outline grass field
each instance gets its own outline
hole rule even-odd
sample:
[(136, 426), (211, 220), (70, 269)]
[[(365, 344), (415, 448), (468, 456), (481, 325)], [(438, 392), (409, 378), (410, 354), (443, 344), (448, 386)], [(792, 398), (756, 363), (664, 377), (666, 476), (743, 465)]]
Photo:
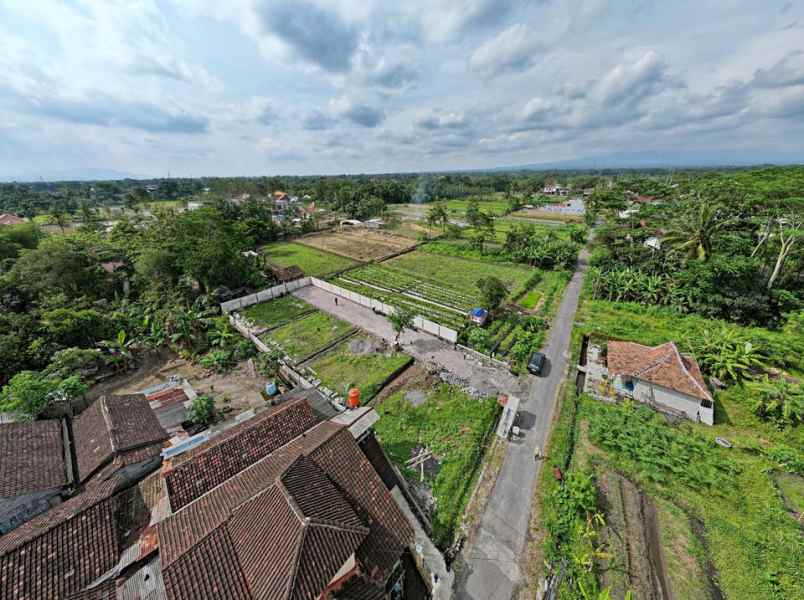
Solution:
[(279, 344), (288, 355), (296, 361), (300, 361), (327, 346), (353, 329), (351, 325), (327, 314), (322, 312), (316, 312), (297, 320), (289, 323), (262, 335), (260, 339), (269, 339)]
[(288, 242), (282, 242), (268, 245), (261, 249), (262, 254), (266, 256), (268, 261), (272, 264), (279, 267), (299, 266), (306, 275), (318, 277), (348, 268), (357, 264), (352, 260), (314, 248), (296, 243)]
[(287, 295), (277, 299), (249, 306), (241, 312), (244, 316), (257, 325), (270, 328), (292, 320), (307, 312), (315, 310), (313, 306), (292, 295)]
[(468, 292), (473, 292), (477, 289), (476, 284), (480, 278), (491, 276), (498, 278), (508, 286), (510, 296), (515, 296), (523, 291), (525, 285), (533, 273), (533, 269), (509, 263), (492, 263), (434, 254), (416, 250), (390, 260), (382, 264), (433, 280), (441, 282), (447, 286)]
[(349, 388), (356, 387), (360, 390), (361, 402), (366, 403), (374, 397), (385, 380), (400, 368), (412, 362), (413, 358), (401, 353), (387, 352), (370, 346), (376, 341), (367, 336), (356, 336), (343, 342), (330, 351), (318, 357), (308, 364), (326, 387), (345, 396)]
[(391, 459), (411, 480), (418, 481), (418, 470), (410, 470), (405, 465), (417, 447), (424, 446), (430, 449), (440, 464), (437, 473), (427, 475), (425, 480), (436, 500), (436, 509), (432, 519), (434, 530), (434, 542), (443, 549), (451, 543), (455, 530), (460, 522), (485, 450), (485, 441), (500, 409), (494, 399), (474, 400), (457, 388), (442, 384), (430, 385), (421, 377), (410, 382), (382, 402), (378, 409), (381, 418), (374, 428)]

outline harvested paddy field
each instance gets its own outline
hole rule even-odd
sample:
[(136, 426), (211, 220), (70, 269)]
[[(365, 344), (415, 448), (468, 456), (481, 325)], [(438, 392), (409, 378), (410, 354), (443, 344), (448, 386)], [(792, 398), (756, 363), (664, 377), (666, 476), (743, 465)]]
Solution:
[(309, 367), (327, 388), (346, 397), (347, 390), (356, 386), (360, 391), (361, 403), (370, 402), (388, 379), (414, 360), (405, 354), (392, 351), (384, 341), (369, 335), (361, 335), (349, 338), (325, 353), (316, 357), (303, 366)]
[(315, 248), (297, 243), (289, 242), (281, 242), (268, 245), (262, 248), (261, 252), (266, 258), (268, 263), (276, 267), (284, 268), (295, 265), (302, 269), (305, 275), (318, 277), (346, 269), (357, 264), (351, 259)]
[(415, 245), (415, 241), (392, 233), (362, 229), (356, 229), (340, 232), (333, 232), (304, 237), (297, 240), (298, 243), (363, 262), (381, 259), (399, 252)]

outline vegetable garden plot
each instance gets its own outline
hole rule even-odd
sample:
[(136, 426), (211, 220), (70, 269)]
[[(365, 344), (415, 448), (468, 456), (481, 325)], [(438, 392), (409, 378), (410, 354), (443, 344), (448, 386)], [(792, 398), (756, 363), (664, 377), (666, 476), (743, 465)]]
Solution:
[(263, 341), (276, 343), (294, 360), (299, 361), (325, 348), (335, 341), (353, 330), (351, 325), (324, 312), (317, 312), (289, 323), (260, 336)]
[(422, 280), (437, 282), (437, 285), (458, 290), (465, 294), (477, 293), (476, 283), (479, 279), (491, 276), (500, 279), (508, 288), (510, 297), (521, 293), (534, 272), (532, 268), (508, 263), (492, 263), (444, 255), (437, 255), (417, 250), (394, 258), (382, 264), (382, 266), (403, 271)]
[(400, 270), (378, 265), (369, 265), (349, 272), (347, 278), (353, 281), (376, 286), (392, 292), (415, 296), (451, 308), (460, 313), (466, 313), (472, 308), (478, 305), (479, 300), (476, 293), (470, 293), (446, 287), (442, 284), (421, 278)]

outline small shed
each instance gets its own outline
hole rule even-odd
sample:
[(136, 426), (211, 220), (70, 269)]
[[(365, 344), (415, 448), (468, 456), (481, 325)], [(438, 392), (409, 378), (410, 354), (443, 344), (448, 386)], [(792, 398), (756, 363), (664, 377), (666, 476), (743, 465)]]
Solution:
[(488, 318), (488, 310), (481, 308), (475, 308), (470, 311), (469, 316), (470, 321), (482, 327), (486, 322)]

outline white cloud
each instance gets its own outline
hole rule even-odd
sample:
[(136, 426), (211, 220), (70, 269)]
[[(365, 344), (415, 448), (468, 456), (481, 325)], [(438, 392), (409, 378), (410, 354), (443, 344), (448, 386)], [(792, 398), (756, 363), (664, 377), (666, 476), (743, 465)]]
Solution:
[(545, 53), (546, 49), (531, 29), (523, 23), (519, 23), (503, 31), (478, 48), (473, 54), (470, 60), (472, 68), (487, 75), (494, 76), (507, 72), (514, 72), (523, 71), (534, 65)]

